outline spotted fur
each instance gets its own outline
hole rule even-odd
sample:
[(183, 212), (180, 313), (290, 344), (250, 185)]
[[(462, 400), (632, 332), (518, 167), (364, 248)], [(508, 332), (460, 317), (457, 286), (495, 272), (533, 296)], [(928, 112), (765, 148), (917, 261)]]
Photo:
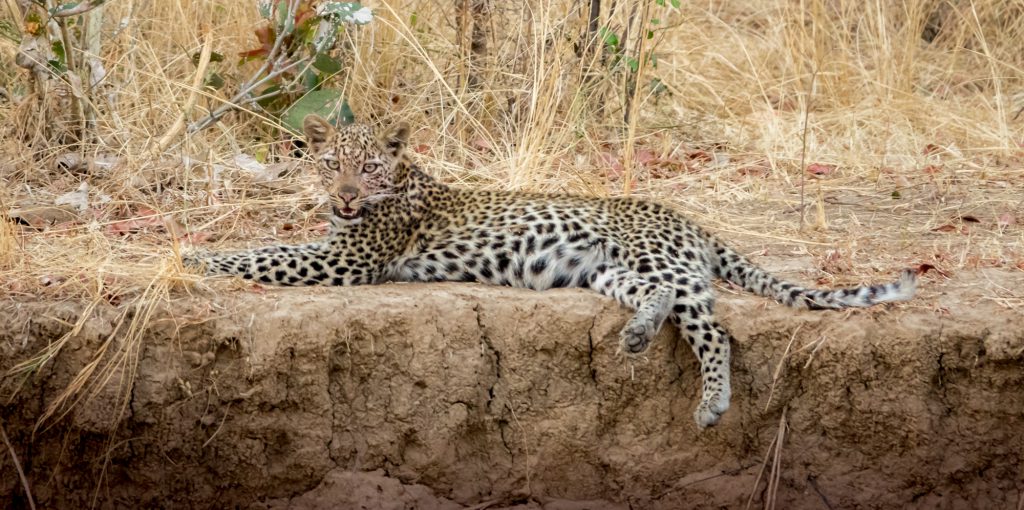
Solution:
[[(712, 281), (719, 278), (792, 307), (822, 309), (870, 306), (882, 302), (909, 300), (915, 292), (916, 274), (908, 269), (894, 283), (835, 290), (810, 289), (778, 280), (675, 211), (655, 202), (633, 198), (606, 198), (451, 188), (426, 175), (403, 158), (408, 130), (401, 127), (378, 139), (369, 128), (358, 126), (335, 129), (313, 117), (306, 122), (306, 131), (327, 189), (333, 194), (336, 228), (325, 240), (307, 245), (261, 248), (245, 252), (190, 257), (189, 265), (204, 265), (208, 274), (232, 274), (266, 283), (288, 285), (349, 285), (399, 281), (465, 281), (542, 290), (560, 287), (587, 288), (609, 296), (636, 312), (620, 332), (620, 348), (630, 356), (643, 353), (666, 319), (680, 330), (700, 362), (704, 392), (693, 417), (701, 428), (716, 424), (730, 404), (730, 340), (727, 331), (715, 320)], [(358, 214), (338, 214), (340, 208), (358, 206)], [(381, 166), (368, 174), (363, 170), (369, 162)], [(350, 196), (339, 197), (347, 185)]]

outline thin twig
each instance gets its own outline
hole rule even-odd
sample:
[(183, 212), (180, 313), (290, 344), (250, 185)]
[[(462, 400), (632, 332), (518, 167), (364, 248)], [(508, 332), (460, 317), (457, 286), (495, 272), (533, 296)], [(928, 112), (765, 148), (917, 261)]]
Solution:
[(225, 410), (224, 415), (219, 426), (203, 444), (201, 449), (205, 449), (205, 448), (215, 437), (220, 431), (223, 427), (229, 414), (230, 408), (230, 403), (228, 403)]
[(823, 492), (818, 485), (816, 481), (816, 477), (812, 475), (807, 478), (808, 482), (812, 489), (817, 493), (828, 510), (834, 510), (834, 508), (827, 497)]
[[(623, 155), (623, 180), (622, 195), (630, 195), (633, 189), (634, 171), (636, 165), (634, 159), (636, 130), (638, 122), (637, 114), (641, 91), (641, 85), (648, 62), (645, 55), (646, 45), (646, 32), (643, 28), (643, 24), (649, 19), (649, 2), (645, 1), (640, 11), (640, 19), (637, 23), (637, 37), (638, 41), (636, 51), (637, 69), (635, 73), (625, 73), (626, 88), (624, 92), (627, 103), (624, 109), (627, 131)], [(632, 25), (638, 8), (635, 5), (628, 24)], [(629, 27), (623, 37), (624, 42), (628, 39)], [(628, 86), (632, 77), (632, 91)]]
[(782, 444), (784, 440), (785, 432), (787, 425), (786, 415), (789, 407), (785, 406), (782, 411), (777, 433), (769, 445), (748, 499), (745, 509), (750, 509), (759, 484), (768, 463), (770, 457), (772, 460), (772, 467), (770, 472), (766, 489), (765, 500), (765, 508), (770, 509), (774, 508), (775, 501), (781, 470), (781, 462)]
[(816, 65), (812, 72), (810, 82), (807, 91), (803, 119), (801, 160), (799, 168), (800, 178), (800, 215), (799, 230), (803, 231), (805, 220), (805, 190), (806, 172), (807, 137), (809, 126), (809, 114), (811, 107), (814, 87), (818, 70)]
[(751, 490), (748, 500), (745, 506), (745, 510), (749, 510), (750, 509), (755, 495), (761, 479), (767, 466), (768, 461), (776, 441), (778, 439), (777, 434), (772, 440), (765, 455), (762, 463), (759, 469), (757, 477), (755, 479), (755, 483)]
[(31, 510), (35, 510), (36, 507), (31, 492), (29, 483), (20, 463), (17, 455), (5, 432), (2, 420), (0, 420), (0, 436), (10, 453), (15, 467), (22, 485)]
[(795, 329), (777, 366), (773, 376), (769, 394), (764, 411), (767, 411), (769, 407), (781, 371), (792, 345), (795, 340), (797, 334), (803, 325), (804, 324), (799, 324)]
[(782, 449), (784, 442), (787, 423), (786, 417), (788, 406), (783, 408), (780, 420), (775, 443), (774, 456), (772, 462), (772, 467), (766, 496), (765, 507), (766, 510), (774, 510), (780, 481), (782, 465)]
[(478, 504), (471, 507), (467, 507), (466, 510), (485, 510), (490, 507), (494, 506), (501, 501), (497, 499), (493, 499)]

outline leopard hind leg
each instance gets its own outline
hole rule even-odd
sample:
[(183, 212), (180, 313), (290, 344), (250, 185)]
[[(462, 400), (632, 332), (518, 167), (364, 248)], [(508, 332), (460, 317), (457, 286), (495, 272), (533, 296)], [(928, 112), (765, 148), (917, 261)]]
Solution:
[(702, 283), (685, 287), (677, 287), (672, 313), (671, 321), (679, 326), (700, 364), (702, 387), (701, 401), (694, 413), (694, 418), (700, 430), (715, 425), (729, 408), (731, 395), (730, 380), (730, 366), (731, 350), (729, 333), (714, 320), (713, 309), (714, 299), (710, 289)]

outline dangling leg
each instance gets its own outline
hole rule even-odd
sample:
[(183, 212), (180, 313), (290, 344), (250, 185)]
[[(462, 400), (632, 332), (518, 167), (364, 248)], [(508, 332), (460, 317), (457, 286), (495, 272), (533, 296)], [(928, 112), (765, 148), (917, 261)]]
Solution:
[(713, 294), (702, 284), (697, 287), (700, 291), (694, 292), (692, 287), (677, 287), (672, 322), (678, 324), (699, 361), (702, 378), (703, 389), (701, 401), (694, 414), (698, 427), (702, 429), (717, 423), (724, 412), (728, 409), (731, 395), (730, 384), (730, 336), (714, 319), (713, 310)]

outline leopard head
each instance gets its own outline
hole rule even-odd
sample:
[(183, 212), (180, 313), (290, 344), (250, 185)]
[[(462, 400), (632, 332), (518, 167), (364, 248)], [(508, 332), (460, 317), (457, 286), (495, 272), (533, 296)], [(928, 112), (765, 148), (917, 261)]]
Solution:
[(353, 124), (337, 128), (318, 115), (312, 114), (305, 117), (303, 124), (304, 132), (319, 175), (329, 195), (334, 215), (341, 220), (357, 221), (373, 203), (393, 195), (399, 183), (400, 171), (405, 163), (403, 158), (410, 130), (406, 124), (397, 124), (377, 135), (370, 126)]

